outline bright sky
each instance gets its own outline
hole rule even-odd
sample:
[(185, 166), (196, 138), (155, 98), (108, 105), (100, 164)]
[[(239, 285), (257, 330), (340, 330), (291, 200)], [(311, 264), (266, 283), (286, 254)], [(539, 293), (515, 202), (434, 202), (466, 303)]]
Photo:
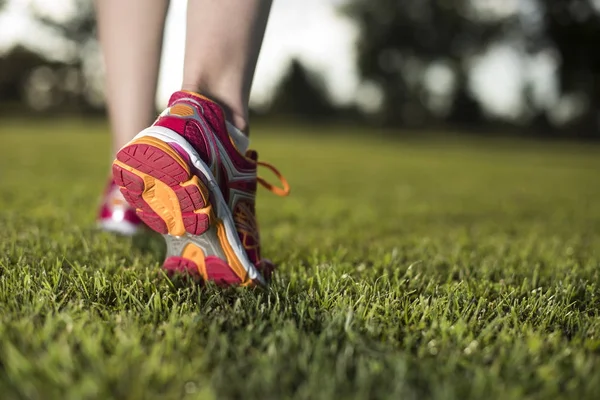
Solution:
[[(334, 100), (340, 103), (354, 102), (361, 87), (356, 68), (354, 46), (358, 33), (353, 25), (336, 11), (336, 7), (344, 0), (274, 0), (272, 11), (256, 72), (252, 95), (252, 103), (259, 105), (269, 100), (272, 91), (287, 68), (291, 59), (296, 57), (313, 70), (322, 73)], [(470, 84), (471, 88), (492, 114), (510, 117), (516, 115), (521, 104), (519, 92), (522, 82), (530, 77), (534, 79), (536, 96), (541, 99), (556, 99), (556, 90), (552, 83), (552, 60), (543, 57), (524, 64), (518, 49), (500, 43), (474, 63)], [(54, 43), (27, 18), (27, 5), (33, 2), (46, 9), (49, 14), (59, 17), (69, 12), (71, 2), (67, 0), (54, 0), (50, 2), (39, 0), (9, 0), (8, 11), (0, 17), (0, 52), (19, 42), (33, 48), (52, 48)], [(171, 92), (177, 90), (181, 82), (184, 45), (186, 0), (171, 0), (171, 8), (168, 17), (157, 101), (161, 107), (165, 104)], [(442, 68), (438, 68), (429, 75), (441, 85), (449, 84)], [(507, 6), (505, 11), (516, 6), (516, 0), (501, 3)], [(374, 92), (362, 89), (361, 94)], [(431, 85), (438, 85), (433, 79)], [(40, 42), (41, 35), (46, 39)]]

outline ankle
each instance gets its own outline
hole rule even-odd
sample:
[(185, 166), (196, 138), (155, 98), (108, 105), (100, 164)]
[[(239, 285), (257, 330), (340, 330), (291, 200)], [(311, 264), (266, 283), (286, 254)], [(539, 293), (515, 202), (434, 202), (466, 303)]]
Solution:
[(233, 113), (228, 114), (226, 110), (226, 120), (230, 123), (247, 137), (249, 136), (249, 128), (248, 117), (246, 116)]

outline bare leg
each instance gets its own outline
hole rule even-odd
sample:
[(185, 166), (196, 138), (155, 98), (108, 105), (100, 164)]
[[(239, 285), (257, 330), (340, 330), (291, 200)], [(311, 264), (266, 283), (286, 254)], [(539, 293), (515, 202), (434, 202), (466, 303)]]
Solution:
[(155, 100), (164, 26), (169, 0), (96, 0), (99, 35), (106, 67), (106, 83), (108, 108), (113, 136), (113, 155), (139, 132), (150, 125), (156, 117)]
[(240, 130), (247, 133), (248, 129), (248, 105), (251, 87), (256, 64), (268, 18), (272, 0), (190, 0), (188, 4), (187, 31), (184, 68), (184, 76), (182, 89), (200, 93), (218, 102), (224, 109), (228, 120)]

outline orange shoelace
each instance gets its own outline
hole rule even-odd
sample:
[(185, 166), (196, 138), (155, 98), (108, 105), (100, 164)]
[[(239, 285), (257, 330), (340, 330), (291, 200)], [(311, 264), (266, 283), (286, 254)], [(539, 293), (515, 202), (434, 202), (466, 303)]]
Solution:
[(272, 165), (268, 163), (260, 161), (257, 161), (257, 165), (265, 167), (275, 174), (275, 175), (279, 180), (282, 186), (283, 187), (278, 187), (268, 182), (262, 177), (257, 177), (257, 181), (264, 187), (276, 195), (283, 197), (289, 195), (290, 191), (290, 187), (289, 184), (283, 175)]

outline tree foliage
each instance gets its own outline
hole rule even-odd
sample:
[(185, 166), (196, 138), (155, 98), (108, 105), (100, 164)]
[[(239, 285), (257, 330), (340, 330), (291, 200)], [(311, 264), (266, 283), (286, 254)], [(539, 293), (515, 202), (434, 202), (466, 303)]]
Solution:
[(542, 25), (539, 31), (528, 37), (531, 48), (533, 52), (546, 48), (551, 48), (557, 53), (559, 62), (558, 76), (559, 90), (562, 96), (574, 94), (582, 96), (585, 100), (585, 105), (580, 111), (579, 115), (572, 124), (575, 133), (587, 136), (597, 134), (598, 130), (600, 105), (600, 52), (598, 48), (600, 41), (600, 11), (592, 0), (547, 0), (537, 3), (542, 14)]
[[(433, 64), (442, 63), (451, 69), (455, 82), (451, 97), (450, 109), (444, 114), (445, 118), (466, 122), (479, 119), (481, 115), (478, 104), (474, 101), (467, 87), (467, 77), (468, 61), (482, 51), (491, 42), (505, 33), (512, 20), (505, 18), (495, 18), (477, 10), (469, 0), (352, 0), (345, 9), (345, 13), (357, 23), (360, 33), (357, 45), (359, 70), (363, 79), (377, 84), (383, 93), (382, 117), (386, 122), (396, 124), (407, 124), (438, 118), (428, 104), (431, 93), (427, 90), (424, 72)], [(467, 113), (463, 107), (468, 107)]]
[[(597, 131), (600, 102), (600, 53), (597, 48), (600, 41), (600, 11), (592, 0), (526, 0), (511, 13), (484, 7), (486, 3), (472, 0), (351, 0), (343, 11), (357, 23), (360, 33), (357, 45), (358, 65), (362, 79), (377, 84), (383, 93), (383, 106), (380, 113), (385, 122), (403, 125), (409, 124), (411, 120), (428, 121), (435, 119), (463, 123), (479, 123), (485, 117), (468, 87), (469, 67), (475, 56), (483, 54), (491, 45), (502, 42), (526, 49), (522, 57), (534, 56), (540, 52), (549, 50), (558, 55), (557, 76), (560, 97), (575, 94), (585, 99), (586, 106), (580, 109), (579, 127), (584, 127), (587, 132)], [(432, 112), (429, 93), (424, 79), (427, 68), (441, 61), (451, 69), (454, 79), (449, 110), (441, 115)], [(543, 127), (549, 127), (548, 116), (557, 105), (540, 106), (526, 100), (523, 115), (532, 115), (529, 125), (542, 121)], [(530, 88), (527, 83), (523, 88), (523, 96), (528, 100)]]
[(97, 111), (103, 108), (93, 81), (89, 75), (90, 71), (98, 71), (97, 65), (89, 65), (97, 62), (96, 20), (92, 1), (74, 0), (74, 11), (60, 20), (54, 18), (43, 12), (37, 3), (32, 3), (29, 8), (31, 17), (37, 22), (38, 27), (45, 35), (52, 36), (55, 42), (62, 43), (62, 51), (56, 53), (46, 50), (32, 50), (27, 47), (17, 46), (0, 56), (0, 96), (4, 102), (16, 104), (20, 103), (39, 111)]
[(315, 119), (325, 119), (333, 117), (336, 111), (330, 101), (325, 83), (320, 76), (306, 69), (299, 61), (294, 59), (290, 64), (290, 67), (277, 88), (269, 112), (276, 115), (298, 118)]

